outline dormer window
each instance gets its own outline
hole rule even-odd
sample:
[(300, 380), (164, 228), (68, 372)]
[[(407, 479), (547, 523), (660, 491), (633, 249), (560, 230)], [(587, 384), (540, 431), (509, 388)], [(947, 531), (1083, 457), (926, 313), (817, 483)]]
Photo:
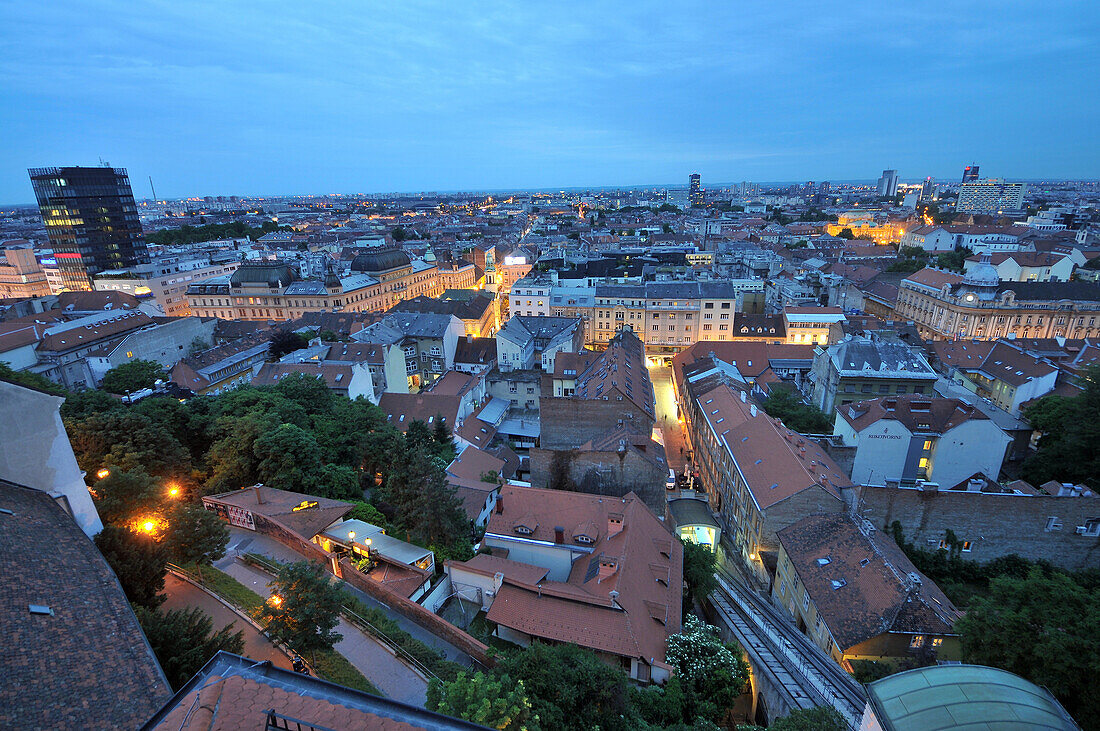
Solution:
[(520, 525), (515, 527), (516, 532), (522, 535), (531, 535), (533, 531), (529, 527)]
[(586, 535), (579, 535), (574, 537), (577, 543), (588, 545), (593, 543), (593, 539)]

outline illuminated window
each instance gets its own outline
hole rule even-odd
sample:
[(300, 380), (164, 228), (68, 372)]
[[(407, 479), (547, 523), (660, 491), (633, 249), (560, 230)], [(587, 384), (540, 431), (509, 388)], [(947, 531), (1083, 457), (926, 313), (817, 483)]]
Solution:
[(971, 552), (972, 548), (972, 544), (971, 541), (963, 541), (961, 550), (964, 552)]
[(923, 449), (926, 451), (930, 450), (932, 445), (932, 444), (931, 440), (927, 440), (924, 442)]
[(943, 638), (934, 638), (932, 641), (932, 645), (934, 648), (938, 648), (942, 646), (943, 642)]
[(918, 649), (924, 645), (924, 639), (925, 639), (923, 635), (913, 635), (909, 644), (910, 649)]
[(929, 461), (927, 458), (923, 457), (919, 460), (919, 467), (923, 469), (927, 468)]
[(133, 352), (131, 351), (127, 351), (126, 356), (128, 358), (133, 358)]

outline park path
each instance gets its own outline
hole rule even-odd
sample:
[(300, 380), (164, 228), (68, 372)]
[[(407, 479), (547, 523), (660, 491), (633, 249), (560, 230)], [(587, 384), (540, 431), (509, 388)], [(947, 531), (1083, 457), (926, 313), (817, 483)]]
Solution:
[[(427, 682), (407, 665), (399, 660), (375, 639), (341, 618), (336, 630), (344, 637), (333, 648), (343, 656), (388, 697), (423, 708), (426, 702)], [(267, 586), (271, 579), (270, 575), (260, 570), (237, 561), (226, 562), (223, 558), (216, 566), (247, 587), (264, 597), (271, 596), (271, 589)]]
[[(421, 642), (443, 653), (446, 659), (470, 668), (480, 669), (476, 662), (471, 656), (402, 615), (383, 604), (364, 592), (345, 582), (343, 587), (367, 606), (381, 610), (402, 629)], [(230, 527), (231, 534), (225, 558), (215, 563), (216, 567), (226, 571), (225, 566), (232, 565), (236, 554), (255, 553), (269, 557), (284, 563), (304, 560), (303, 556), (286, 546), (266, 536), (235, 527)]]
[(259, 661), (268, 660), (278, 667), (292, 670), (292, 663), (285, 653), (280, 650), (255, 628), (222, 603), (203, 590), (169, 573), (165, 577), (165, 590), (166, 600), (162, 606), (161, 610), (182, 609), (198, 607), (212, 618), (215, 632), (228, 624), (232, 624), (235, 630), (243, 631), (245, 644), (241, 655)]

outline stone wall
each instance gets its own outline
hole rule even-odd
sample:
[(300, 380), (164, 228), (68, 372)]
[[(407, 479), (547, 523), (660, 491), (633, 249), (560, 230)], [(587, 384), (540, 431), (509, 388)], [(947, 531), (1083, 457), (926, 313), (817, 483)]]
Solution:
[(663, 515), (668, 468), (656, 465), (634, 451), (629, 451), (621, 459), (617, 452), (568, 450), (552, 450), (536, 448), (530, 450), (531, 484), (535, 487), (550, 487), (553, 460), (557, 453), (568, 459), (570, 478), (578, 491), (593, 494), (622, 497), (633, 490), (657, 515)]
[(1097, 568), (1100, 564), (1100, 535), (1079, 535), (1074, 531), (1091, 519), (1100, 519), (1100, 498), (1011, 495), (955, 491), (936, 491), (862, 486), (859, 490), (858, 512), (880, 529), (887, 529), (895, 520), (900, 522), (905, 539), (925, 549), (936, 549), (949, 528), (959, 541), (970, 541), (971, 551), (962, 553), (963, 558), (983, 563), (1013, 553), (1032, 559), (1044, 559), (1068, 569)]

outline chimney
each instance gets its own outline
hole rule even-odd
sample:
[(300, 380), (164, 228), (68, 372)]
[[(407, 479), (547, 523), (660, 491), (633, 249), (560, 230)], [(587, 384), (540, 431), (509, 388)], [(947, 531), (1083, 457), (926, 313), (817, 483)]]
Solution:
[(252, 487), (258, 504), (264, 504), (264, 502), (260, 488), (263, 486), (262, 483), (255, 483)]
[(496, 500), (495, 507), (495, 513), (499, 515), (503, 512), (503, 495), (498, 495)]
[(608, 539), (619, 534), (623, 529), (623, 514), (611, 513), (608, 516)]
[(562, 545), (564, 542), (564, 528), (561, 526), (555, 526), (554, 531), (554, 536), (555, 544)]

